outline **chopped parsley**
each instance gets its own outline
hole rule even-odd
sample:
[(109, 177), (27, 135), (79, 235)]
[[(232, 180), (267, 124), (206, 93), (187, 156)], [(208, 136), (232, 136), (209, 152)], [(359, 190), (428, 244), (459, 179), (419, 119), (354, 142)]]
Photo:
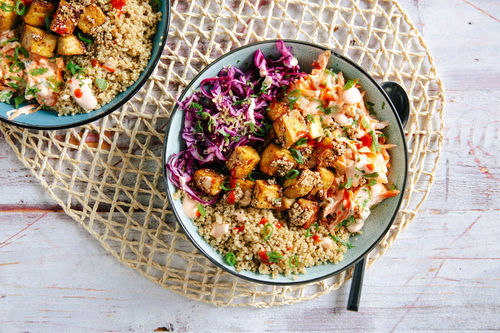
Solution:
[(106, 90), (108, 86), (108, 82), (104, 79), (100, 78), (96, 78), (95, 81), (95, 82), (99, 89), (104, 90)]
[(352, 184), (353, 180), (350, 176), (349, 179), (348, 177), (346, 183), (340, 185), (339, 188), (340, 189), (348, 189), (352, 187)]
[(35, 76), (41, 75), (46, 73), (47, 71), (48, 73), (48, 68), (38, 68), (31, 70), (29, 73), (30, 75)]
[(368, 102), (365, 103), (366, 110), (367, 108), (368, 110), (370, 115), (375, 115), (374, 108), (374, 103), (368, 101)]
[(294, 90), (288, 94), (287, 97), (290, 106), (290, 110), (293, 109), (294, 106), (297, 101), (301, 96), (302, 95), (300, 90)]
[(66, 68), (73, 76), (77, 74), (82, 74), (83, 72), (83, 68), (77, 64), (73, 63), (72, 61), (68, 61)]
[(328, 235), (335, 241), (345, 246), (349, 249), (353, 248), (352, 244), (350, 242), (346, 242), (341, 239), (338, 236), (330, 234)]
[(378, 142), (378, 136), (372, 131), (370, 131), (370, 135), (372, 136), (372, 140), (371, 149), (372, 151), (379, 152), (380, 150), (380, 146)]
[(351, 88), (357, 83), (358, 83), (358, 79), (354, 79), (356, 80), (348, 80), (345, 84), (343, 89), (346, 90), (347, 90)]
[(298, 163), (302, 164), (304, 163), (303, 158), (303, 157), (300, 151), (297, 150), (292, 148), (290, 151), (293, 157)]

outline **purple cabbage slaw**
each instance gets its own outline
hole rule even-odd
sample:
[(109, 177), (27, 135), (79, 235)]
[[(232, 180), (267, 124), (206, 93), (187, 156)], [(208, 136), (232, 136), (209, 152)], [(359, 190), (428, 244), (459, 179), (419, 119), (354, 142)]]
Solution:
[(188, 185), (191, 181), (195, 170), (208, 164), (226, 161), (235, 148), (242, 145), (254, 145), (263, 140), (264, 135), (270, 126), (266, 121), (265, 111), (271, 101), (277, 97), (283, 87), (287, 87), (300, 76), (304, 75), (300, 70), (296, 60), (283, 41), (278, 40), (276, 46), (281, 55), (280, 59), (274, 60), (265, 57), (261, 50), (256, 51), (254, 57), (254, 65), (244, 72), (233, 66), (224, 67), (216, 77), (206, 79), (201, 82), (199, 90), (178, 105), (185, 113), (182, 136), (187, 146), (186, 150), (170, 156), (166, 166), (169, 173), (169, 179), (176, 187), (184, 190), (196, 200), (203, 204), (211, 204), (217, 201), (218, 196), (207, 202), (200, 198), (200, 194)]

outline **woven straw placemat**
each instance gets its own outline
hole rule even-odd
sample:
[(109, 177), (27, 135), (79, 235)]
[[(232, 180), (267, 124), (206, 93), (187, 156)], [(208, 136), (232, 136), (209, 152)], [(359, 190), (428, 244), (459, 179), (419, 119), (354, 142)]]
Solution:
[(177, 96), (193, 77), (210, 62), (234, 48), (259, 40), (281, 38), (305, 40), (330, 47), (354, 60), (380, 81), (398, 81), (409, 92), (412, 109), (406, 132), (409, 150), (409, 187), (405, 195), (401, 210), (391, 230), (371, 254), (369, 265), (384, 253), (416, 214), (429, 193), (443, 142), (443, 117), (444, 89), (437, 75), (430, 52), (413, 24), (396, 1), (330, 0), (242, 1), (216, 0), (172, 1), (170, 34), (160, 64), (139, 93), (121, 109), (97, 122), (78, 128), (54, 132), (25, 130), (0, 124), (4, 137), (25, 166), (29, 168), (54, 200), (121, 262), (164, 287), (198, 300), (219, 305), (250, 305), (262, 307), (293, 303), (314, 298), (338, 288), (353, 274), (350, 270), (324, 281), (301, 286), (287, 287), (274, 287), (255, 284), (236, 278), (220, 270), (198, 252), (185, 237), (172, 215), (164, 190), (161, 155), (166, 125)]

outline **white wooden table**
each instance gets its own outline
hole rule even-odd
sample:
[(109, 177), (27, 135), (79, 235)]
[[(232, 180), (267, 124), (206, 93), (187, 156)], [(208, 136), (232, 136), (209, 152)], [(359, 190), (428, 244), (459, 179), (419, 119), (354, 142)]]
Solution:
[(241, 308), (219, 308), (197, 302), (163, 289), (122, 265), (109, 255), (80, 227), (63, 213), (46, 194), (0, 138), (0, 332), (152, 331), (158, 328), (173, 332), (270, 331), (439, 331), (491, 331), (500, 329), (500, 165), (498, 155), (500, 145), (500, 0), (403, 0), (402, 4), (423, 34), (435, 57), (439, 72), (447, 88), (446, 137), (444, 149), (431, 195), (419, 214), (390, 250), (366, 272), (360, 313), (345, 311), (349, 282), (336, 292), (312, 301), (290, 306), (267, 309)]

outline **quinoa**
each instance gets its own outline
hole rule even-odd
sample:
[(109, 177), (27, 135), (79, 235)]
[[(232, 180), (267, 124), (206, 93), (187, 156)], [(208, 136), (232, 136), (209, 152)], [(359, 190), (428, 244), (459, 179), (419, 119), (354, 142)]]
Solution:
[[(329, 237), (330, 232), (325, 225), (312, 225), (306, 238), (307, 229), (287, 223), (288, 219), (285, 213), (269, 209), (263, 209), (226, 204), (222, 200), (216, 204), (205, 206), (205, 214), (195, 219), (194, 223), (202, 237), (223, 256), (230, 252), (234, 253), (236, 257), (235, 267), (237, 271), (248, 270), (265, 274), (270, 274), (274, 279), (280, 274), (288, 276), (292, 274), (304, 274), (308, 267), (330, 262), (335, 263), (342, 261), (343, 255), (347, 250), (346, 246), (339, 243), (332, 249), (325, 249), (322, 245), (322, 240)], [(211, 236), (212, 227), (213, 223), (222, 224), (229, 224), (229, 232), (224, 236), (217, 238)], [(284, 258), (275, 263), (266, 263), (262, 261), (261, 253), (265, 253), (270, 251), (278, 253)], [(263, 235), (264, 229), (269, 223), (272, 227), (272, 235), (265, 241)], [(350, 236), (348, 231), (342, 231), (336, 235), (342, 240), (347, 242)], [(179, 198), (186, 194), (178, 191), (174, 197)], [(292, 260), (292, 265), (288, 262)]]
[[(103, 106), (138, 80), (140, 75), (146, 67), (151, 56), (153, 42), (152, 38), (156, 32), (162, 13), (154, 11), (148, 1), (132, 0), (127, 0), (121, 14), (112, 8), (110, 0), (96, 0), (95, 3), (99, 5), (107, 17), (106, 22), (93, 30), (94, 40), (92, 45), (87, 45), (88, 52), (84, 55), (65, 57), (65, 63), (71, 61), (84, 69), (83, 78), (91, 78), (93, 82), (92, 89), (98, 101), (98, 105), (96, 109)], [(60, 115), (67, 115), (87, 112), (77, 104), (72, 96), (69, 86), (65, 85), (61, 92), (57, 103), (54, 108)], [(107, 81), (107, 89), (101, 90), (95, 83), (96, 77)], [(99, 66), (94, 66), (95, 63), (104, 64), (111, 64), (115, 70), (112, 72)], [(83, 6), (90, 4), (91, 0), (76, 0), (71, 3)], [(65, 71), (62, 79), (66, 82), (71, 79), (71, 74)]]

